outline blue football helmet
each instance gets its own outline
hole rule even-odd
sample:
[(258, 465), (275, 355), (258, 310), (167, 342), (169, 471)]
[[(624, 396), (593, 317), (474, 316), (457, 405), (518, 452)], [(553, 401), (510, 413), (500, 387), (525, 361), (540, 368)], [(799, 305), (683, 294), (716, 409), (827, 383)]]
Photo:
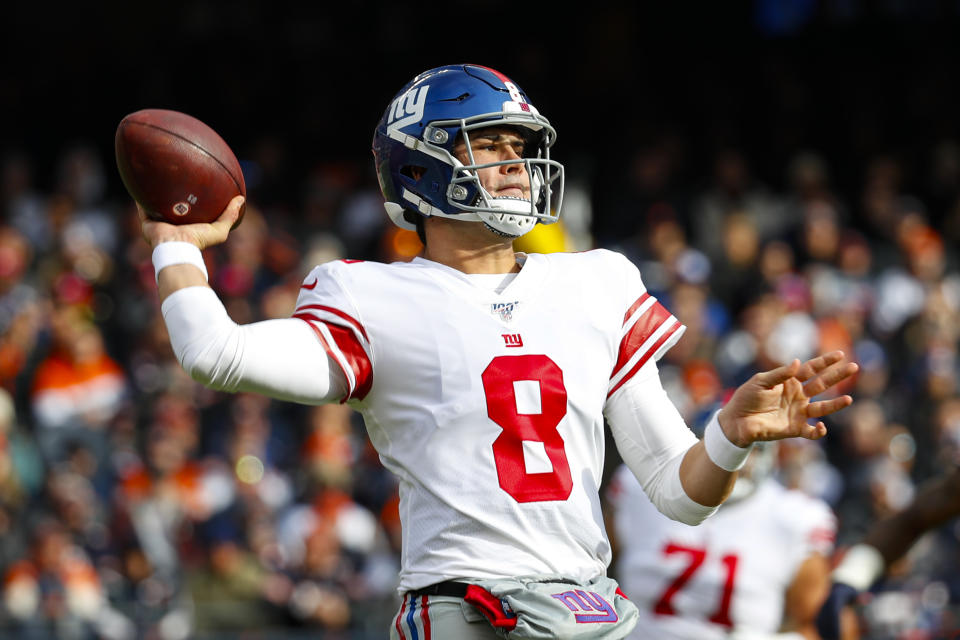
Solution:
[[(556, 131), (528, 100), (525, 93), (505, 75), (490, 68), (474, 65), (451, 65), (432, 69), (420, 74), (405, 86), (391, 102), (377, 126), (373, 141), (373, 150), (379, 183), (386, 201), (385, 207), (391, 220), (401, 228), (415, 229), (415, 215), (436, 216), (469, 221), (481, 221), (500, 234), (512, 237), (523, 235), (539, 222), (550, 224), (557, 221), (562, 203), (564, 176), (563, 166), (550, 158), (549, 151), (556, 139)], [(468, 132), (495, 125), (516, 127), (526, 141), (522, 159), (475, 164)], [(481, 185), (477, 171), (485, 167), (523, 163), (529, 182), (531, 199), (493, 197)], [(453, 154), (454, 145), (465, 142), (469, 164), (462, 163)]]

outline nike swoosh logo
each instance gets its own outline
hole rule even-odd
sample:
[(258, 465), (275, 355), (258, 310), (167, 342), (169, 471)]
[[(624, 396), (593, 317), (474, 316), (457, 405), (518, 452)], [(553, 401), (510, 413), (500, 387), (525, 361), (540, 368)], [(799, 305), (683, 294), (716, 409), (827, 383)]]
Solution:
[(299, 288), (303, 289), (310, 290), (314, 289), (317, 285), (319, 280), (315, 279), (312, 283), (308, 284), (304, 284)]

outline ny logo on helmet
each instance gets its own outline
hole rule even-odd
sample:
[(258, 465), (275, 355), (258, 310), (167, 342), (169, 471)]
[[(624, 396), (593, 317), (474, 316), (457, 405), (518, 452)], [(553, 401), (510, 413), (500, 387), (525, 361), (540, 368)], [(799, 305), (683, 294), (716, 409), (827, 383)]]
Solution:
[(422, 119), (424, 112), (429, 85), (413, 88), (395, 99), (391, 107), (388, 125), (388, 130), (395, 130)]

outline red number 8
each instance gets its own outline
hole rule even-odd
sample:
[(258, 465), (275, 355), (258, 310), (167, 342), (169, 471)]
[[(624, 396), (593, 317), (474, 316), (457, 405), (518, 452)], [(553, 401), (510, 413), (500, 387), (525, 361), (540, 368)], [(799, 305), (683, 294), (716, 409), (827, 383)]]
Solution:
[[(544, 355), (496, 356), (481, 375), (487, 403), (488, 417), (504, 430), (492, 444), (500, 487), (520, 503), (568, 499), (572, 489), (572, 477), (564, 448), (564, 442), (557, 429), (560, 422), (567, 412), (567, 398), (562, 372), (556, 363)], [(514, 384), (518, 381), (534, 381), (540, 384), (541, 413), (536, 414), (522, 414), (518, 412)], [(552, 471), (541, 473), (526, 473), (522, 441), (537, 441), (543, 443), (547, 456), (552, 464)]]

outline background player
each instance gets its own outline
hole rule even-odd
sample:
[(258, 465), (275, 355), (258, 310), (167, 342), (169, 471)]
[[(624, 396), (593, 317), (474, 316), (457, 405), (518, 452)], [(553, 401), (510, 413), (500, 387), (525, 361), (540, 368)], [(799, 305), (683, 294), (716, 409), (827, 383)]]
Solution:
[(152, 247), (164, 317), (177, 358), (196, 380), (225, 391), (253, 391), (303, 403), (347, 402), (362, 413), (371, 440), (385, 466), (399, 476), (403, 541), (400, 591), (406, 595), (391, 632), (394, 637), (496, 638), (481, 616), (461, 606), (468, 584), (514, 576), (554, 576), (605, 592), (625, 625), (612, 633), (623, 635), (633, 623), (632, 608), (603, 580), (611, 552), (603, 528), (598, 490), (603, 462), (604, 416), (609, 422), (622, 457), (663, 512), (692, 524), (704, 520), (725, 497), (754, 441), (792, 437), (820, 438), (827, 432), (822, 422), (807, 423), (849, 405), (850, 396), (810, 401), (857, 371), (839, 351), (756, 375), (738, 389), (697, 441), (661, 388), (655, 362), (684, 329), (646, 290), (636, 268), (621, 255), (602, 250), (574, 254), (516, 255), (511, 242), (538, 223), (556, 221), (562, 197), (564, 168), (549, 156), (556, 132), (517, 86), (500, 72), (474, 65), (452, 65), (422, 73), (397, 94), (375, 130), (374, 154), (390, 220), (421, 233), (425, 252), (409, 263), (383, 264), (340, 261), (314, 268), (304, 281), (294, 317), (240, 326), (233, 323), (207, 283), (199, 250), (224, 241), (243, 204), (237, 197), (213, 225), (175, 226), (143, 220), (143, 234)]
[(952, 471), (930, 480), (920, 488), (916, 496), (906, 508), (875, 523), (861, 543), (850, 548), (832, 574), (833, 582), (829, 596), (818, 615), (817, 626), (824, 640), (852, 640), (860, 636), (855, 614), (850, 608), (860, 593), (868, 590), (883, 577), (889, 567), (902, 558), (922, 535), (960, 516), (960, 467), (955, 467)]
[(782, 486), (772, 475), (776, 462), (776, 442), (757, 445), (736, 483), (733, 493), (715, 515), (696, 528), (668, 519), (656, 511), (630, 471), (621, 466), (615, 474), (607, 495), (612, 520), (616, 559), (613, 571), (625, 592), (640, 609), (640, 620), (632, 637), (699, 640), (729, 638), (760, 640), (816, 638), (815, 617), (829, 589), (829, 559), (836, 533), (836, 519), (827, 503)]

